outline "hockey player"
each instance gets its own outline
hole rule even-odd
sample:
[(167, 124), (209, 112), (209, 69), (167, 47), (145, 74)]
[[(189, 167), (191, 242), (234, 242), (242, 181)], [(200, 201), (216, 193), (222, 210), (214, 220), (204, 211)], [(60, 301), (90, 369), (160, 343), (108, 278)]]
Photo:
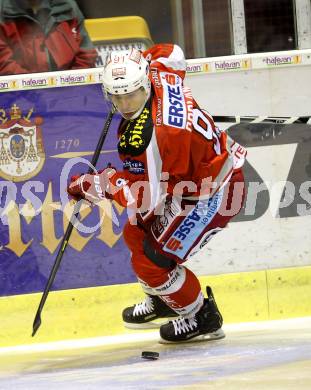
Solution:
[(134, 49), (123, 52), (112, 52), (103, 70), (103, 87), (107, 96), (123, 117), (119, 127), (118, 151), (123, 163), (123, 171), (117, 172), (110, 168), (96, 174), (74, 177), (67, 191), (78, 199), (84, 198), (94, 203), (104, 197), (116, 200), (121, 206), (135, 208), (135, 214), (124, 227), (124, 239), (131, 253), (132, 266), (146, 295), (145, 301), (123, 310), (123, 320), (126, 326), (132, 328), (146, 328), (154, 326), (153, 320), (160, 318), (176, 317), (160, 326), (161, 342), (176, 342), (200, 339), (216, 339), (224, 337), (222, 326), (223, 320), (215, 302), (211, 288), (207, 286), (207, 299), (203, 294), (197, 277), (183, 263), (200, 250), (213, 235), (225, 227), (230, 219), (240, 211), (244, 197), (244, 181), (241, 169), (246, 153), (244, 149), (216, 127), (211, 116), (200, 108), (183, 82), (185, 76), (186, 64), (182, 50), (175, 44), (163, 44), (154, 46), (143, 53)]

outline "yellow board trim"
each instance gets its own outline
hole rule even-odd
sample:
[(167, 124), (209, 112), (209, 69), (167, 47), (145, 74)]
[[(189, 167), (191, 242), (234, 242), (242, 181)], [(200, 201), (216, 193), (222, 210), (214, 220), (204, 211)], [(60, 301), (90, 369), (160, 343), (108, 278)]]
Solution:
[[(35, 337), (31, 337), (33, 320), (41, 297), (41, 293), (4, 297), (0, 298), (1, 325), (0, 330), (0, 347), (69, 339), (76, 339), (128, 333), (134, 332), (124, 329), (121, 318), (121, 313), (124, 307), (137, 303), (143, 299), (143, 294), (140, 287), (137, 283), (129, 284), (59, 291), (50, 293), (42, 314), (42, 324)], [(218, 305), (223, 315), (225, 323), (243, 322), (311, 316), (311, 266), (292, 268), (199, 277), (203, 289), (207, 284), (212, 286)]]
[(120, 41), (120, 42), (135, 41), (144, 41), (148, 47), (152, 44), (152, 40), (148, 26), (146, 22), (142, 17), (136, 16), (125, 16), (121, 17), (104, 18), (90, 19), (85, 19), (85, 25), (86, 29), (93, 43), (106, 42), (114, 43)]

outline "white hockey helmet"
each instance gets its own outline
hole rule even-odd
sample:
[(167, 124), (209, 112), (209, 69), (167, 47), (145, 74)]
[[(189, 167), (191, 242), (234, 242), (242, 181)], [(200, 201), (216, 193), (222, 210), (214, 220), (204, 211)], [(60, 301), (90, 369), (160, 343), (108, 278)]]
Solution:
[(130, 93), (142, 87), (145, 89), (147, 96), (150, 95), (151, 84), (149, 78), (149, 64), (138, 49), (132, 48), (131, 50), (123, 51), (113, 51), (109, 54), (103, 70), (103, 87), (106, 93), (106, 94), (117, 95)]

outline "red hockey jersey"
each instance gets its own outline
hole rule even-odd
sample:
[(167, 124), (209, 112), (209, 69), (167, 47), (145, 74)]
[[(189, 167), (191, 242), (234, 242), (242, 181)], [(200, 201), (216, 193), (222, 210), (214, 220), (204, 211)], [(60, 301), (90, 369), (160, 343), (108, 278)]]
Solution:
[(193, 200), (213, 194), (229, 181), (234, 170), (240, 169), (244, 162), (246, 154), (245, 149), (236, 143), (224, 132), (218, 130), (208, 112), (201, 109), (192, 96), (191, 90), (183, 84), (186, 68), (186, 64), (183, 52), (177, 45), (167, 44), (154, 46), (143, 53), (144, 57), (150, 62), (150, 78), (152, 85), (152, 94), (140, 116), (134, 120), (121, 122), (119, 133), (119, 152), (124, 168), (122, 172), (117, 172), (111, 179), (112, 184), (121, 189), (114, 192), (113, 198), (124, 207), (138, 200), (138, 206), (141, 206), (147, 217), (166, 194), (174, 195)]

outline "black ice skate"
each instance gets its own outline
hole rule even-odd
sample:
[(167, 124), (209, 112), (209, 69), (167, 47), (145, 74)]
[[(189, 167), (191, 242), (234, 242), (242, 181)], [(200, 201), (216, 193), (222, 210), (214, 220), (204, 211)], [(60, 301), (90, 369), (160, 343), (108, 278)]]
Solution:
[(188, 319), (180, 317), (161, 326), (160, 329), (160, 334), (161, 338), (160, 343), (186, 342), (191, 341), (214, 340), (224, 338), (225, 334), (221, 328), (223, 321), (222, 317), (217, 307), (211, 288), (207, 287), (206, 289), (208, 298), (204, 298), (204, 305), (194, 317)]
[(146, 329), (159, 328), (163, 324), (167, 322), (166, 320), (159, 322), (154, 320), (160, 319), (164, 319), (173, 317), (177, 318), (178, 316), (175, 312), (164, 303), (160, 298), (156, 296), (147, 295), (144, 301), (140, 303), (130, 307), (124, 309), (122, 315), (125, 327), (132, 329)]

